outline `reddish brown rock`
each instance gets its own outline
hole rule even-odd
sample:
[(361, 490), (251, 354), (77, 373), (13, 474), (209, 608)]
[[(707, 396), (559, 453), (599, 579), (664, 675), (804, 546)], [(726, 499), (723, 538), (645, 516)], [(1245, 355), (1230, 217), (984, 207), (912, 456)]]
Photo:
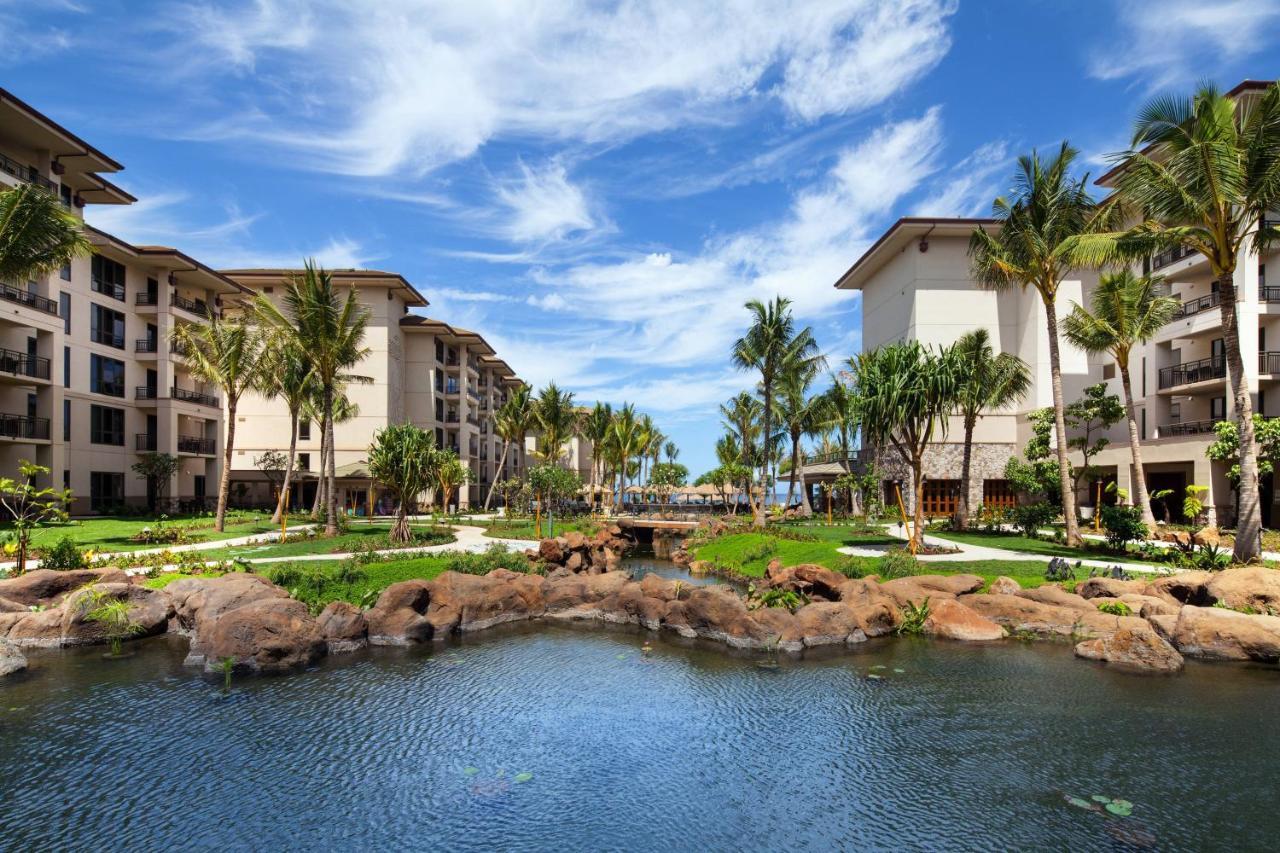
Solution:
[(992, 582), (987, 591), (991, 594), (1008, 594), (1012, 595), (1020, 592), (1022, 588), (1016, 580), (1006, 576), (999, 576)]
[(357, 607), (345, 601), (335, 601), (326, 606), (317, 619), (317, 623), (331, 653), (347, 652), (363, 647), (367, 643), (368, 626), (364, 613)]
[(686, 596), (691, 585), (686, 583), (677, 588), (677, 581), (663, 578), (655, 574), (649, 573), (640, 582), (640, 588), (645, 596), (658, 599), (665, 602), (676, 599), (678, 589)]
[[(58, 602), (69, 592), (88, 584), (98, 582), (108, 571), (91, 569), (62, 571), (49, 569), (35, 569), (17, 577), (0, 580), (0, 597), (24, 606), (46, 605)], [(116, 570), (110, 570), (111, 574), (116, 574)]]
[(562, 615), (566, 618), (575, 618), (575, 614), (567, 612), (595, 605), (602, 600), (616, 594), (631, 580), (625, 572), (611, 572), (595, 575), (575, 575), (546, 581), (543, 588), (544, 608), (548, 615)]
[(943, 599), (930, 604), (929, 614), (924, 623), (924, 633), (941, 638), (962, 641), (988, 641), (1002, 639), (1005, 635), (1005, 628), (954, 599)]
[(541, 560), (550, 563), (559, 564), (563, 562), (565, 557), (564, 552), (564, 543), (562, 539), (542, 539), (538, 547), (538, 555)]
[(5, 614), (13, 617), (6, 635), (9, 641), (20, 647), (56, 648), (62, 645), (62, 610), (56, 607), (50, 609), (22, 614)]
[(61, 645), (88, 645), (108, 642), (110, 631), (103, 623), (86, 618), (100, 603), (123, 601), (129, 604), (129, 618), (134, 627), (128, 636), (133, 637), (150, 636), (165, 632), (174, 610), (169, 599), (163, 592), (127, 583), (99, 583), (71, 593), (62, 605)]
[(567, 558), (564, 563), (565, 569), (572, 573), (577, 573), (587, 568), (587, 561), (582, 552), (572, 552)]
[(1087, 600), (1102, 597), (1119, 598), (1127, 594), (1142, 594), (1150, 582), (1143, 580), (1124, 580), (1102, 577), (1094, 577), (1080, 581), (1076, 586), (1076, 593)]
[(1031, 600), (1020, 596), (981, 594), (960, 596), (959, 602), (1014, 632), (1024, 632), (1047, 636), (1073, 636), (1083, 638), (1109, 636), (1121, 627), (1141, 625), (1144, 621), (1137, 617), (1117, 617), (1094, 610), (1088, 612)]
[(816, 564), (802, 564), (784, 568), (775, 559), (766, 571), (766, 578), (761, 587), (791, 590), (802, 594), (812, 599), (818, 599), (826, 601), (836, 601), (840, 599), (842, 589), (848, 580), (844, 575)]
[(433, 638), (434, 630), (426, 615), (431, 602), (431, 585), (424, 580), (408, 580), (388, 586), (379, 597), (374, 607), (365, 613), (368, 630), (368, 641), (370, 645), (406, 645), (428, 641)]
[(1172, 642), (1184, 655), (1219, 660), (1251, 660), (1272, 663), (1280, 661), (1280, 617), (1260, 615), (1249, 615), (1222, 608), (1210, 607), (1183, 606), (1170, 632)]
[(578, 531), (570, 531), (565, 533), (563, 538), (567, 548), (571, 550), (578, 550), (587, 546), (588, 541), (586, 536), (582, 533)]
[(1077, 594), (1067, 592), (1055, 584), (1045, 584), (1039, 587), (1021, 590), (1016, 594), (1020, 597), (1046, 604), (1088, 612), (1096, 611), (1096, 605)]
[(1180, 671), (1185, 664), (1182, 655), (1149, 625), (1123, 627), (1109, 637), (1102, 637), (1084, 641), (1075, 646), (1075, 655), (1084, 658), (1102, 661), (1124, 668), (1146, 671), (1170, 673)]
[(7, 613), (22, 613), (29, 612), (29, 606), (4, 598), (0, 598), (0, 614)]
[(11, 675), (26, 669), (28, 664), (25, 657), (17, 646), (7, 640), (0, 638), (0, 678)]
[(206, 624), (211, 624), (227, 613), (258, 600), (288, 597), (288, 593), (261, 576), (237, 572), (214, 578), (183, 578), (169, 584), (164, 591), (172, 603), (174, 624), (170, 627), (184, 633), (198, 633)]
[(1225, 570), (1214, 574), (1204, 584), (1204, 590), (1214, 603), (1220, 602), (1231, 608), (1246, 609), (1265, 615), (1280, 615), (1280, 571), (1262, 566), (1247, 566)]
[(836, 602), (814, 602), (798, 609), (795, 614), (799, 634), (805, 646), (840, 644), (865, 641), (866, 637), (857, 614), (849, 604)]
[(453, 630), (465, 632), (480, 630), (510, 621), (520, 621), (540, 617), (546, 610), (543, 594), (544, 579), (536, 575), (522, 574), (499, 569), (482, 576), (445, 572), (431, 582), (430, 604), (427, 615), (438, 636)]
[(1214, 601), (1204, 587), (1213, 578), (1209, 572), (1199, 571), (1186, 571), (1158, 579), (1148, 584), (1142, 593), (1149, 596), (1157, 597), (1171, 604), (1190, 604), (1198, 606), (1210, 606)]
[(209, 628), (200, 630), (188, 658), (188, 663), (203, 662), (206, 671), (218, 671), (223, 660), (232, 659), (234, 669), (266, 673), (284, 672), (311, 665), (327, 653), (327, 644), (316, 621), (302, 602), (285, 598), (263, 598), (222, 614)]
[(957, 596), (978, 591), (985, 585), (985, 579), (979, 576), (971, 574), (958, 574), (954, 575), (920, 575), (911, 577), (921, 588), (947, 594), (951, 596)]
[(918, 577), (903, 577), (884, 582), (880, 586), (881, 591), (892, 599), (897, 607), (920, 606), (926, 600), (931, 602), (955, 597), (954, 594), (921, 585)]

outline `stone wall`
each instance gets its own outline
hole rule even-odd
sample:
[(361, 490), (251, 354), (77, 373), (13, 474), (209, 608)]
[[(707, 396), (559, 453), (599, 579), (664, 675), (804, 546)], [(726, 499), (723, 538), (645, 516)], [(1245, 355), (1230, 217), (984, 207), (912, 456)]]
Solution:
[[(984, 480), (1005, 480), (1004, 470), (1008, 459), (1018, 454), (1014, 444), (975, 443), (972, 448), (970, 477), (969, 505), (973, 510), (982, 506)], [(929, 446), (924, 457), (924, 472), (926, 480), (933, 479), (962, 480), (964, 445), (950, 442)], [(912, 478), (911, 465), (894, 448), (884, 448), (876, 456), (875, 464), (883, 480), (901, 480), (903, 496), (908, 512), (914, 512), (914, 496), (910, 488)], [(860, 473), (871, 464), (864, 453), (856, 465)]]

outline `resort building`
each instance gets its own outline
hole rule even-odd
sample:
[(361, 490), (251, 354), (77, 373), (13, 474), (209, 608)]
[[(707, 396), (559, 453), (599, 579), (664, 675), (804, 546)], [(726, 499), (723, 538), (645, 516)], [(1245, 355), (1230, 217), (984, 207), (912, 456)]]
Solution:
[[(243, 292), (237, 284), (175, 248), (133, 245), (86, 225), (93, 251), (41, 280), (0, 283), (0, 472), (14, 476), (23, 458), (51, 469), (43, 484), (74, 490), (73, 514), (130, 506), (202, 505), (216, 493), (220, 470), (221, 400), (191, 377), (182, 354), (170, 342), (170, 333), (178, 324), (207, 322), (227, 298)], [(99, 175), (121, 171), (123, 166), (9, 93), (0, 88), (0, 187), (29, 183), (54, 195), (69, 212), (82, 219), (89, 204), (130, 204), (137, 199)], [(149, 485), (131, 469), (149, 451), (180, 456), (181, 468), (168, 483)]]
[[(502, 442), (494, 430), (494, 412), (506, 401), (508, 390), (520, 383), (515, 374), (481, 335), (410, 311), (428, 307), (428, 300), (400, 274), (374, 270), (330, 270), (336, 287), (352, 288), (370, 316), (364, 343), (369, 352), (350, 373), (367, 381), (349, 382), (343, 391), (354, 406), (352, 417), (335, 425), (335, 460), (340, 505), (352, 512), (378, 511), (379, 490), (367, 474), (367, 454), (376, 432), (390, 424), (410, 422), (433, 433), (437, 446), (454, 450), (472, 472), (472, 482), (457, 496), (460, 507), (480, 505), (494, 480), (515, 476), (523, 469), (524, 455), (514, 447), (501, 471)], [(289, 447), (289, 412), (281, 402), (250, 393), (240, 401), (232, 473), (235, 500), (259, 505), (272, 500), (272, 479), (258, 464), (267, 450), (282, 451)], [(297, 465), (300, 475), (291, 490), (291, 506), (311, 507), (320, 470), (321, 425), (307, 421), (300, 423)], [(223, 271), (227, 277), (254, 293), (261, 293), (279, 303), (290, 278), (304, 273), (299, 269), (244, 269)]]

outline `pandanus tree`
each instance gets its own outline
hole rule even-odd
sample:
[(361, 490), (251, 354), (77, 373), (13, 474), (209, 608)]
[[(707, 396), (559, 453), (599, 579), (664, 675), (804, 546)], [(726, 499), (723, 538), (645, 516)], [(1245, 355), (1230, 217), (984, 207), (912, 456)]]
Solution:
[(1130, 356), (1134, 347), (1147, 342), (1171, 319), (1180, 305), (1176, 298), (1160, 294), (1160, 279), (1136, 275), (1127, 270), (1103, 276), (1091, 299), (1092, 312), (1077, 304), (1064, 321), (1066, 339), (1082, 350), (1093, 354), (1108, 353), (1114, 360), (1121, 379), (1134, 472), (1134, 496), (1148, 530), (1155, 530), (1155, 521), (1145, 480), (1137, 418), (1131, 383)]
[(952, 348), (936, 351), (915, 340), (882, 346), (849, 359), (859, 398), (864, 434), (875, 445), (891, 445), (911, 468), (914, 518), (911, 540), (913, 551), (924, 545), (924, 454), (935, 438), (945, 438), (949, 417), (955, 405), (959, 381), (957, 362)]
[(1119, 168), (1115, 183), (1117, 194), (1127, 210), (1140, 212), (1140, 219), (1126, 231), (1118, 230), (1080, 240), (1081, 254), (1093, 264), (1141, 257), (1178, 247), (1206, 258), (1218, 290), (1226, 367), (1238, 427), (1241, 476), (1237, 490), (1239, 505), (1233, 557), (1242, 563), (1260, 556), (1262, 531), (1257, 448), (1251, 399), (1240, 344), (1235, 273), (1241, 257), (1250, 249), (1260, 253), (1280, 237), (1280, 230), (1267, 218), (1280, 202), (1280, 85), (1272, 84), (1259, 94), (1245, 94), (1237, 102), (1207, 84), (1189, 98), (1161, 97), (1150, 102), (1138, 113), (1130, 149), (1115, 156)]
[[(502, 455), (498, 467), (499, 472), (503, 471), (512, 446), (523, 447), (527, 436), (534, 425), (535, 419), (531, 404), (532, 388), (528, 385), (523, 383), (510, 391), (506, 401), (495, 412), (494, 424), (495, 432), (503, 441)], [(489, 509), (500, 477), (495, 477), (485, 500), (485, 511)]]
[(0, 193), (0, 281), (24, 282), (49, 274), (75, 257), (89, 254), (91, 245), (83, 233), (80, 221), (61, 207), (59, 200), (51, 193), (37, 186), (24, 183)]
[(1058, 331), (1057, 300), (1061, 282), (1072, 271), (1088, 265), (1079, 238), (1109, 231), (1118, 212), (1113, 205), (1098, 205), (1088, 192), (1088, 174), (1076, 179), (1070, 172), (1078, 152), (1064, 141), (1057, 154), (1044, 161), (1036, 151), (1019, 158), (1012, 197), (998, 197), (992, 204), (996, 227), (979, 226), (972, 234), (969, 246), (972, 275), (979, 285), (996, 290), (1035, 288), (1045, 312), (1059, 479), (1068, 546), (1080, 547), (1081, 543), (1068, 453)]
[[(732, 350), (732, 362), (740, 370), (758, 372), (763, 405), (762, 426), (761, 481), (767, 481), (770, 462), (773, 456), (774, 399), (778, 381), (786, 366), (814, 356), (818, 349), (810, 328), (797, 329), (789, 299), (777, 295), (770, 303), (752, 299), (745, 306), (751, 314), (752, 322), (745, 334), (736, 341)], [(758, 506), (753, 502), (754, 526), (766, 526), (763, 491)]]
[(409, 509), (414, 506), (419, 496), (436, 483), (437, 452), (432, 434), (411, 424), (395, 424), (376, 431), (368, 456), (369, 476), (387, 489), (397, 501), (396, 519), (389, 534), (390, 541), (403, 544), (411, 541), (412, 536), (408, 520)]
[(185, 351), (189, 370), (194, 375), (220, 389), (226, 401), (226, 430), (223, 448), (223, 463), (219, 487), (215, 524), (215, 530), (220, 532), (224, 530), (232, 467), (238, 404), (245, 393), (261, 387), (264, 381), (265, 345), (262, 329), (250, 323), (221, 319), (215, 314), (207, 324), (181, 324), (173, 332), (173, 341)]
[(962, 420), (964, 436), (961, 485), (953, 525), (958, 531), (967, 529), (972, 509), (969, 504), (973, 439), (977, 423), (984, 413), (1005, 408), (1021, 400), (1031, 388), (1030, 371), (1025, 363), (1014, 354), (994, 352), (987, 329), (976, 329), (961, 336), (953, 347), (958, 371), (956, 411)]
[[(281, 334), (294, 335), (308, 355), (319, 391), (322, 436), (328, 450), (322, 473), (325, 483), (325, 535), (336, 535), (338, 515), (334, 444), (335, 399), (345, 374), (370, 352), (363, 342), (370, 317), (370, 310), (360, 305), (353, 286), (343, 297), (328, 273), (308, 259), (303, 273), (290, 279), (282, 298), (283, 310), (266, 299), (257, 304), (259, 319)], [(345, 381), (356, 380), (348, 376)]]

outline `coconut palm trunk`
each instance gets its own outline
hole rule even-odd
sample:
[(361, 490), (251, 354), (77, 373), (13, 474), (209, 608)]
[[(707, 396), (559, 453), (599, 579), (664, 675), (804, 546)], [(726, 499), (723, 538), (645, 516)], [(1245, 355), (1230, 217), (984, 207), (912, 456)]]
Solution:
[(914, 453), (911, 457), (914, 502), (912, 540), (918, 550), (924, 548), (924, 509), (923, 505), (924, 481), (922, 453)]
[(310, 513), (311, 521), (319, 521), (321, 509), (324, 505), (324, 497), (326, 490), (325, 465), (328, 452), (328, 440), (323, 425), (323, 415), (321, 421), (321, 445), (319, 455), (317, 471), (316, 488)]
[(971, 512), (969, 504), (969, 496), (971, 485), (971, 467), (973, 436), (976, 425), (976, 418), (966, 416), (964, 422), (964, 435), (961, 484), (954, 521), (954, 529), (962, 531), (968, 529)]
[(1041, 300), (1045, 308), (1048, 337), (1057, 458), (1058, 456), (1059, 477), (1065, 526), (1065, 540), (1068, 547), (1079, 547), (1082, 543), (1076, 513), (1076, 499), (1069, 463), (1065, 419), (1065, 406), (1061, 376), (1058, 325), (1056, 309), (1053, 299), (1046, 297)]
[(296, 457), (298, 426), (298, 413), (295, 409), (291, 414), (291, 432), (287, 466), (285, 472), (276, 508), (271, 520), (273, 524), (279, 524), (287, 510), (292, 474)]
[(215, 530), (219, 532), (224, 531), (234, 447), (237, 401), (233, 399), (228, 399), (226, 439), (224, 443), (223, 460), (223, 465), (220, 477), (219, 493), (215, 521)]
[[(1243, 562), (1253, 559), (1260, 551), (1262, 534), (1256, 447), (1251, 400), (1245, 377), (1240, 347), (1235, 283), (1232, 275), (1223, 275), (1218, 281), (1226, 363), (1239, 431), (1239, 456), (1240, 476), (1237, 489), (1238, 503), (1234, 552), (1235, 560)], [(1209, 509), (1211, 521), (1216, 520), (1216, 512), (1211, 505)]]
[(329, 454), (326, 461), (325, 472), (327, 487), (326, 502), (327, 506), (325, 530), (325, 535), (336, 535), (338, 511), (336, 488), (336, 461), (333, 411), (333, 390), (330, 386), (325, 392), (325, 400), (326, 406), (324, 422), (329, 446)]
[(505, 466), (510, 446), (510, 440), (504, 440), (503, 445), (503, 451), (497, 467), (497, 472), (492, 481), (484, 503), (484, 511), (489, 512), (493, 496), (498, 482)]
[(1127, 416), (1129, 438), (1134, 470), (1134, 488), (1135, 500), (1142, 514), (1142, 519), (1148, 530), (1155, 531), (1156, 525), (1145, 480), (1145, 475), (1141, 452), (1139, 431), (1128, 363), (1118, 365), (1121, 378)]

